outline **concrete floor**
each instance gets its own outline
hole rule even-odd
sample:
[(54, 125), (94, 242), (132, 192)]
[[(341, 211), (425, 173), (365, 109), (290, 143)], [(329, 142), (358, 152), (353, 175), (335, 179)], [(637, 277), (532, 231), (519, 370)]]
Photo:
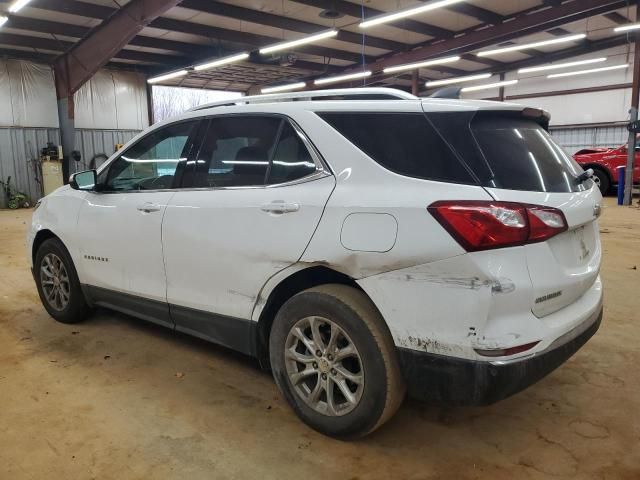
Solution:
[(396, 417), (374, 435), (358, 442), (344, 443), (321, 436), (303, 425), (283, 402), (269, 374), (260, 371), (251, 359), (122, 315), (100, 311), (87, 323), (71, 326), (54, 323), (41, 306), (29, 272), (23, 244), (31, 211), (0, 211), (0, 479), (224, 479), (228, 478), (295, 479), (328, 478), (351, 479), (389, 478), (426, 479), (631, 479), (640, 479), (640, 291), (640, 208), (617, 208), (609, 198), (601, 223), (605, 255), (603, 273), (606, 289), (605, 319), (599, 333), (568, 363), (532, 388), (495, 406), (480, 408), (439, 408), (406, 402)]

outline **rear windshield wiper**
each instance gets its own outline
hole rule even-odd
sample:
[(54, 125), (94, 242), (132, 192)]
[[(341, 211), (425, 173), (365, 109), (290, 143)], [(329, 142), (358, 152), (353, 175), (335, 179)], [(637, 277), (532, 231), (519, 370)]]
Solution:
[(575, 179), (576, 183), (576, 184), (580, 184), (584, 183), (587, 179), (591, 179), (593, 177), (594, 173), (593, 169), (590, 168), (586, 170)]

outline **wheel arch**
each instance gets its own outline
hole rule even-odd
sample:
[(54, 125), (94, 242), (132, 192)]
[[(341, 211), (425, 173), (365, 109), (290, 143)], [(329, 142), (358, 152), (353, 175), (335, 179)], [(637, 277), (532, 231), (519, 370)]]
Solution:
[(611, 185), (615, 184), (613, 176), (611, 172), (607, 167), (602, 165), (603, 164), (595, 163), (588, 163), (586, 164), (580, 166), (582, 166), (584, 170), (586, 170), (590, 168), (594, 170), (598, 170), (604, 172), (607, 176), (609, 180)]
[(36, 254), (40, 246), (47, 240), (51, 238), (57, 238), (60, 242), (64, 244), (61, 238), (52, 231), (48, 229), (42, 229), (37, 232), (34, 238), (32, 245), (31, 254), (32, 264), (35, 265), (35, 260)]
[(259, 315), (254, 343), (256, 355), (262, 367), (266, 369), (270, 367), (268, 346), (271, 327), (277, 313), (282, 305), (290, 298), (300, 292), (316, 286), (328, 284), (337, 284), (348, 285), (366, 293), (352, 277), (324, 265), (313, 265), (294, 272), (280, 281), (270, 292)]

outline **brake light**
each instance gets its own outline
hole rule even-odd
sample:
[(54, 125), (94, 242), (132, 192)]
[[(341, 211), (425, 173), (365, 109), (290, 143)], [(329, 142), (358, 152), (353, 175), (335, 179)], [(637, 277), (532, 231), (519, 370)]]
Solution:
[(428, 210), (434, 217), (454, 238), (466, 251), (476, 251), (515, 246), (544, 241), (568, 229), (564, 214), (559, 210), (554, 208), (511, 202), (489, 201), (438, 201), (429, 206)]

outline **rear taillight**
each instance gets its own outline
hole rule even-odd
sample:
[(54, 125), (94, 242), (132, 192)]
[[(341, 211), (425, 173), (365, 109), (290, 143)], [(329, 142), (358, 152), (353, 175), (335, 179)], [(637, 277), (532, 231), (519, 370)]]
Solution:
[(456, 240), (466, 251), (476, 251), (515, 246), (544, 241), (568, 229), (566, 220), (561, 210), (548, 207), (510, 202), (490, 201), (440, 201), (434, 203), (427, 208), (435, 218)]

